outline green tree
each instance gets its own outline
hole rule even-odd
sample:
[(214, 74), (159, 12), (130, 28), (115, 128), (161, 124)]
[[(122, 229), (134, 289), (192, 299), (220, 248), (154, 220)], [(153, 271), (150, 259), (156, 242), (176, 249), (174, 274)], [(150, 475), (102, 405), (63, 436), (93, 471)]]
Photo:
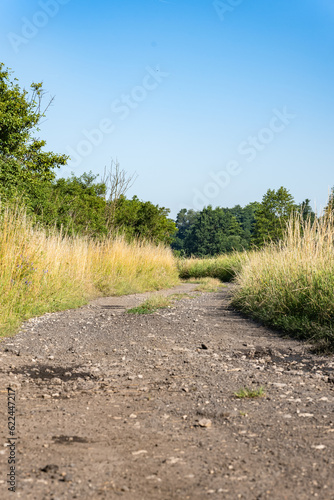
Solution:
[(88, 235), (92, 237), (102, 237), (106, 235), (108, 231), (106, 217), (106, 199), (105, 201), (106, 188), (105, 184), (96, 182), (97, 176), (90, 173), (85, 173), (79, 177), (72, 176), (67, 179), (62, 178), (55, 180), (51, 183), (45, 183), (30, 201), (30, 207), (39, 222), (48, 227), (55, 226), (59, 229), (62, 228), (70, 235), (77, 234), (84, 235)]
[(212, 256), (231, 251), (234, 249), (241, 250), (241, 236), (242, 230), (240, 225), (235, 216), (231, 214), (230, 210), (217, 207), (213, 210), (212, 206), (208, 206), (201, 211), (197, 213), (197, 217), (188, 232), (184, 242), (184, 247), (188, 255), (203, 256)]
[(170, 244), (177, 229), (173, 220), (168, 217), (170, 210), (164, 207), (160, 207), (149, 202), (140, 201), (136, 195), (131, 199), (126, 199), (123, 194), (116, 202), (116, 206), (113, 225), (114, 229), (126, 235), (127, 239), (138, 238), (148, 239), (155, 243), (161, 243)]
[(265, 242), (270, 240), (275, 241), (282, 239), (286, 226), (287, 222), (293, 211), (297, 209), (297, 207), (292, 196), (286, 188), (280, 187), (277, 191), (269, 189), (263, 197), (262, 201), (255, 213), (255, 219), (254, 232), (252, 238), (253, 245), (262, 246)]
[(246, 249), (250, 248), (251, 239), (254, 227), (255, 219), (255, 213), (261, 203), (253, 202), (248, 204), (244, 207), (237, 205), (230, 209), (231, 213), (236, 217), (241, 226), (242, 230), (242, 234), (241, 243), (243, 248)]
[(176, 222), (177, 233), (176, 233), (172, 242), (172, 246), (173, 250), (175, 250), (180, 253), (178, 254), (183, 256), (187, 254), (187, 249), (185, 246), (185, 242), (188, 234), (197, 217), (197, 212), (191, 209), (189, 210), (185, 209), (181, 209), (177, 215)]
[(252, 225), (254, 221), (254, 214), (257, 203), (247, 205), (244, 209), (239, 205), (232, 208), (225, 208), (217, 207), (214, 209), (210, 206), (205, 208), (199, 212), (183, 209), (177, 214), (176, 224), (178, 231), (172, 244), (172, 248), (178, 251), (182, 255), (195, 255), (199, 256), (220, 254), (237, 250), (241, 251), (249, 247)]
[(45, 151), (46, 142), (33, 136), (39, 131), (38, 125), (46, 110), (42, 111), (43, 92), (42, 83), (32, 83), (30, 95), (26, 90), (22, 90), (19, 86), (16, 78), (11, 80), (11, 74), (8, 68), (5, 68), (4, 64), (0, 62), (0, 193), (2, 197), (9, 198), (20, 192), (28, 196), (33, 192), (44, 182), (51, 182), (55, 176), (54, 169), (66, 164), (68, 157)]
[(328, 201), (328, 203), (324, 210), (324, 215), (326, 219), (330, 219), (333, 223), (334, 213), (334, 186), (331, 190)]
[(310, 204), (311, 200), (307, 198), (299, 205), (297, 210), (301, 213), (302, 218), (304, 221), (309, 220), (313, 223), (315, 219), (316, 216)]

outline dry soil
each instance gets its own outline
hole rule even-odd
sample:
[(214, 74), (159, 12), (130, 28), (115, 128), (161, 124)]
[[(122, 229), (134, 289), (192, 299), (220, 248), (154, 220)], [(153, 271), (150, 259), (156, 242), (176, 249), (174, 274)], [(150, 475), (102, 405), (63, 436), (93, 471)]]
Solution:
[[(312, 354), (310, 345), (284, 337), (242, 317), (228, 306), (232, 287), (223, 288), (216, 293), (194, 293), (194, 285), (184, 285), (166, 293), (188, 293), (173, 306), (150, 315), (127, 314), (126, 309), (143, 301), (146, 295), (100, 299), (80, 309), (51, 314), (26, 322), (16, 336), (5, 340), (0, 344), (1, 430), (0, 462), (1, 466), (0, 497), (27, 499), (117, 499), (127, 500), (184, 499), (334, 499), (334, 357)], [(9, 448), (7, 386), (15, 390), (16, 430), (16, 493), (9, 493), (7, 481)], [(264, 395), (253, 398), (239, 398), (234, 394), (246, 387), (254, 391), (263, 388)]]

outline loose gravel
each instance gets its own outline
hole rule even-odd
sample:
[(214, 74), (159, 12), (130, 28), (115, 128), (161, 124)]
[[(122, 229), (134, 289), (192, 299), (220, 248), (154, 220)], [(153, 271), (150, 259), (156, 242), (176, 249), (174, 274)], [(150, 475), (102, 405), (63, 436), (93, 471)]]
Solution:
[[(0, 345), (0, 365), (1, 397), (0, 498), (14, 498), (7, 489), (6, 476), (8, 469), (7, 386), (16, 390), (17, 466), (17, 499), (106, 499), (121, 498), (125, 500), (188, 499), (334, 499), (334, 357), (313, 354), (310, 345), (283, 336), (242, 317), (230, 307), (231, 285), (213, 293), (194, 292), (194, 285), (183, 285), (166, 293), (184, 293), (188, 295), (169, 307), (148, 315), (130, 315), (125, 311), (147, 299), (147, 294), (99, 299), (80, 309), (45, 315), (26, 322), (15, 337), (5, 339)], [(239, 398), (234, 394), (246, 387), (255, 391), (263, 387), (264, 396), (255, 398)]]

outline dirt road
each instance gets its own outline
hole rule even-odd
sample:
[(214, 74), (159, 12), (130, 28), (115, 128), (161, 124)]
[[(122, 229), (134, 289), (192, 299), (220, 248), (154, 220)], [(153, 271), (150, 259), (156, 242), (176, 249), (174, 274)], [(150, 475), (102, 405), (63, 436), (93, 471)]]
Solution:
[[(158, 311), (151, 315), (129, 315), (124, 309), (143, 301), (142, 295), (98, 300), (87, 307), (46, 316), (28, 322), (17, 336), (7, 339), (0, 344), (1, 420), (0, 475), (0, 497), (28, 499), (121, 499), (125, 500), (188, 499), (334, 499), (334, 358), (314, 355), (306, 344), (288, 339), (243, 318), (228, 307), (230, 287), (215, 293), (197, 294), (191, 285), (184, 285), (177, 290), (192, 295), (175, 303), (175, 307)], [(15, 392), (15, 470), (16, 494), (8, 492), (9, 465), (7, 388), (9, 384)], [(256, 398), (236, 398), (235, 393), (246, 386), (256, 392), (261, 386), (266, 394)]]

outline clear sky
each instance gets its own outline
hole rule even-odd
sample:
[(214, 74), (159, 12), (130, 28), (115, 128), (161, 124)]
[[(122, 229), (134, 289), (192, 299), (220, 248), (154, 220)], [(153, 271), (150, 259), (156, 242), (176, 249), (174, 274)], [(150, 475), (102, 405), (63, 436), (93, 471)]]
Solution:
[(268, 188), (277, 189), (283, 184), (299, 203), (307, 197), (319, 208), (325, 206), (329, 188), (334, 185), (334, 0), (94, 0), (2, 0), (0, 9), (1, 61), (13, 70), (23, 87), (28, 87), (32, 81), (43, 81), (45, 89), (56, 98), (41, 128), (41, 137), (47, 140), (48, 149), (72, 155), (67, 167), (58, 173), (63, 176), (91, 171), (101, 175), (112, 159), (118, 159), (122, 168), (130, 174), (136, 171), (138, 178), (128, 194), (170, 208), (173, 218), (182, 207), (200, 209), (205, 205), (229, 207), (261, 199)]

